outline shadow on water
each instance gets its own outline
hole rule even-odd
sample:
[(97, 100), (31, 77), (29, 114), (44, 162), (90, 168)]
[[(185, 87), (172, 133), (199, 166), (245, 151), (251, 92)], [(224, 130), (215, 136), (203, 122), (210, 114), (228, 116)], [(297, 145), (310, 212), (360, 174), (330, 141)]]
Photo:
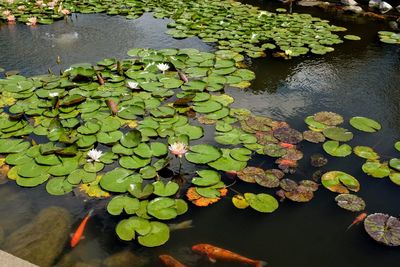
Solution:
[[(179, 220), (193, 219), (195, 228), (173, 232), (167, 245), (149, 250), (132, 243), (119, 242), (114, 233), (117, 219), (107, 215), (105, 211), (98, 212), (89, 222), (85, 240), (74, 250), (81, 260), (88, 262), (95, 259), (102, 259), (125, 248), (152, 259), (150, 266), (159, 266), (156, 256), (162, 253), (170, 254), (191, 266), (211, 266), (210, 262), (190, 253), (190, 247), (197, 243), (211, 243), (253, 258), (267, 260), (270, 266), (290, 267), (295, 266), (320, 266), (329, 267), (344, 266), (361, 267), (396, 266), (400, 260), (398, 249), (381, 246), (369, 238), (360, 225), (344, 232), (356, 215), (338, 208), (334, 200), (335, 194), (321, 188), (310, 203), (300, 204), (285, 201), (275, 213), (266, 215), (247, 210), (236, 210), (227, 198), (212, 207), (192, 209)], [(363, 41), (355, 42), (347, 41), (343, 44), (335, 46), (335, 52), (322, 56), (310, 55), (288, 61), (268, 57), (251, 61), (251, 69), (255, 71), (257, 78), (248, 90), (229, 89), (228, 93), (236, 98), (235, 107), (247, 107), (255, 113), (287, 121), (297, 130), (306, 130), (303, 118), (318, 111), (327, 110), (338, 112), (347, 119), (356, 115), (371, 117), (381, 122), (383, 129), (375, 134), (367, 134), (354, 131), (356, 137), (348, 144), (374, 146), (380, 154), (398, 156), (393, 148), (394, 141), (399, 138), (400, 68), (399, 47), (379, 43), (376, 36), (378, 30), (384, 29), (385, 25), (361, 20), (343, 20), (329, 14), (320, 13), (315, 9), (299, 9), (328, 19), (334, 24), (348, 27), (349, 33), (361, 36)], [(164, 34), (167, 20), (154, 20), (149, 13), (136, 20), (129, 21), (122, 17), (101, 15), (74, 15), (72, 23), (57, 22), (52, 25), (31, 28), (20, 25), (0, 27), (0, 64), (7, 69), (19, 69), (27, 76), (46, 72), (49, 67), (56, 71), (55, 57), (61, 55), (63, 69), (76, 62), (94, 62), (106, 57), (125, 58), (126, 51), (131, 47), (175, 48), (192, 47), (202, 50), (214, 49), (195, 38), (176, 40)], [(387, 179), (375, 179), (367, 176), (361, 171), (362, 160), (352, 155), (344, 159), (328, 157), (330, 162), (324, 170), (342, 170), (358, 178), (362, 188), (358, 195), (366, 199), (368, 212), (384, 212), (396, 216), (400, 214), (400, 209), (397, 204), (400, 197), (400, 189)], [(20, 189), (12, 181), (2, 186), (22, 195), (23, 202), (33, 207), (25, 211), (28, 218), (35, 215), (31, 213), (51, 205), (65, 206), (73, 215), (73, 230), (86, 214), (90, 206), (72, 196), (57, 197), (49, 196), (42, 187), (31, 189)], [(306, 156), (300, 161), (299, 172), (288, 177), (298, 180), (309, 179), (315, 170), (309, 163), (309, 156), (314, 153), (324, 153), (321, 146), (303, 142), (301, 146)], [(247, 184), (234, 187), (241, 192), (264, 192)], [(3, 208), (3, 212), (15, 213), (21, 204), (10, 202), (10, 207)], [(253, 165), (270, 165), (270, 159), (255, 157)], [(278, 5), (266, 3), (265, 8), (271, 10)], [(218, 263), (212, 266), (236, 266), (232, 264)], [(69, 253), (71, 249), (65, 248), (64, 255)], [(247, 1), (258, 5), (260, 1)], [(344, 127), (351, 129), (349, 124), (345, 123)]]

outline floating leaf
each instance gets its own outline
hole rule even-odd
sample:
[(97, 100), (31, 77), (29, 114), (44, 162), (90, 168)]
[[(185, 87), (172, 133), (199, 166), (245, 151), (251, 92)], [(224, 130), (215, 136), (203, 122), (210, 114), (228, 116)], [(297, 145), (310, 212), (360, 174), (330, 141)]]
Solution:
[(272, 196), (267, 194), (261, 193), (262, 194), (245, 193), (244, 196), (246, 200), (252, 208), (260, 212), (266, 213), (270, 213), (274, 211), (278, 208), (279, 204), (277, 200)]
[(198, 164), (205, 164), (216, 160), (221, 157), (221, 153), (219, 149), (214, 147), (210, 145), (197, 145), (189, 147), (191, 148), (189, 152), (185, 154), (185, 158), (190, 162)]
[(170, 181), (165, 184), (161, 181), (157, 181), (153, 183), (154, 189), (154, 193), (155, 195), (164, 197), (171, 196), (175, 194), (176, 194), (179, 189), (179, 185), (177, 183)]
[(354, 117), (350, 119), (349, 123), (355, 128), (361, 131), (373, 133), (374, 132), (376, 132), (381, 129), (381, 125), (377, 122), (374, 120), (364, 117)]
[(347, 210), (355, 212), (359, 212), (364, 210), (366, 206), (365, 201), (361, 198), (355, 195), (351, 194), (339, 194), (339, 195), (335, 197), (335, 200), (340, 207)]
[(325, 137), (322, 133), (313, 131), (306, 131), (302, 133), (304, 134), (303, 135), (304, 139), (310, 142), (315, 143), (320, 143), (325, 141)]
[(350, 146), (346, 144), (344, 144), (340, 145), (338, 141), (328, 141), (323, 144), (323, 149), (330, 155), (338, 157), (345, 157), (351, 154), (352, 150)]
[(58, 178), (54, 178), (50, 179), (46, 185), (46, 190), (49, 194), (54, 195), (63, 195), (68, 193), (72, 191), (73, 187), (73, 185), (68, 182), (64, 177), (56, 177)]
[(118, 236), (121, 240), (128, 241), (135, 239), (135, 232), (136, 232), (141, 235), (145, 235), (151, 232), (151, 225), (149, 221), (143, 218), (137, 217), (135, 216), (128, 219), (121, 220), (117, 225), (116, 228), (116, 232)]
[(329, 138), (333, 140), (345, 142), (349, 141), (353, 138), (353, 134), (346, 129), (345, 128), (335, 127), (330, 127), (323, 130), (323, 134), (328, 138)]
[(333, 192), (342, 193), (340, 194), (348, 193), (348, 190), (355, 191), (353, 192), (358, 192), (360, 188), (360, 185), (356, 178), (344, 172), (338, 171), (331, 171), (326, 173), (321, 177), (321, 181), (324, 187), (328, 189)]
[(366, 174), (371, 176), (375, 178), (383, 178), (389, 175), (390, 174), (390, 170), (387, 163), (381, 163), (378, 161), (368, 161), (362, 165), (362, 169)]
[(221, 177), (219, 173), (215, 171), (211, 170), (202, 170), (195, 172), (201, 177), (194, 177), (192, 180), (192, 184), (199, 186), (211, 186), (216, 184), (221, 181)]
[(367, 216), (364, 222), (364, 227), (367, 233), (376, 241), (384, 244), (390, 246), (400, 246), (400, 221), (399, 219), (389, 215), (380, 213), (375, 213)]
[(108, 213), (112, 215), (119, 215), (124, 211), (128, 214), (135, 214), (136, 212), (139, 208), (139, 199), (130, 197), (121, 195), (122, 196), (117, 196), (115, 197), (108, 203), (107, 208)]
[(249, 204), (245, 198), (244, 196), (240, 195), (234, 195), (236, 196), (232, 197), (232, 202), (235, 207), (239, 209), (244, 209), (248, 207), (249, 205)]
[(355, 154), (360, 157), (363, 158), (370, 160), (375, 160), (379, 159), (379, 155), (371, 148), (366, 146), (357, 146), (353, 148), (354, 155)]
[(333, 112), (329, 112), (323, 111), (324, 112), (319, 112), (313, 115), (315, 121), (330, 126), (335, 126), (340, 124), (343, 123), (343, 118), (342, 116), (338, 114)]
[(170, 235), (170, 231), (168, 226), (166, 224), (158, 222), (150, 222), (151, 228), (150, 232), (146, 235), (140, 236), (138, 238), (139, 245), (140, 244), (147, 247), (153, 247), (160, 246), (164, 244), (168, 241)]

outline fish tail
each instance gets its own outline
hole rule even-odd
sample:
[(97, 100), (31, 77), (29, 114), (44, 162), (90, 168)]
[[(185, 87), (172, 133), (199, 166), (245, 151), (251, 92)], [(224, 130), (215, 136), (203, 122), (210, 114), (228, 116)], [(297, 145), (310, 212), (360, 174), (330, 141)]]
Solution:
[(91, 217), (93, 215), (94, 211), (93, 207), (88, 213), (88, 217)]
[(265, 261), (260, 261), (262, 260), (258, 261), (255, 263), (255, 267), (263, 267), (267, 265), (267, 262)]
[(351, 224), (347, 227), (346, 232), (355, 224), (353, 223)]

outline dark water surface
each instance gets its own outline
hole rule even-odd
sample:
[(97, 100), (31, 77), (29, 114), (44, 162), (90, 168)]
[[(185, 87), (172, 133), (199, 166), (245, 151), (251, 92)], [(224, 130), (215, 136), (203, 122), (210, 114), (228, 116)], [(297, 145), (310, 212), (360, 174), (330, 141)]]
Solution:
[[(357, 214), (340, 209), (334, 202), (335, 194), (321, 188), (310, 203), (300, 204), (285, 201), (275, 213), (262, 214), (249, 210), (236, 210), (227, 198), (208, 208), (193, 208), (178, 220), (193, 219), (195, 228), (173, 232), (167, 244), (159, 248), (149, 249), (140, 247), (133, 243), (121, 243), (113, 233), (117, 220), (102, 211), (89, 221), (85, 240), (74, 250), (83, 261), (99, 260), (126, 247), (137, 254), (151, 257), (151, 266), (159, 266), (156, 256), (162, 253), (170, 254), (192, 266), (237, 266), (232, 264), (221, 263), (213, 264), (190, 253), (190, 247), (197, 243), (210, 243), (232, 250), (249, 257), (268, 261), (268, 266), (291, 267), (333, 267), (342, 266), (363, 267), (400, 266), (400, 249), (379, 245), (369, 238), (361, 225), (344, 232)], [(345, 127), (352, 129), (347, 122), (351, 116), (368, 116), (381, 122), (383, 129), (377, 134), (361, 133), (354, 129), (355, 138), (348, 144), (373, 146), (380, 154), (395, 157), (400, 156), (393, 148), (393, 143), (400, 138), (400, 47), (379, 43), (376, 32), (387, 27), (382, 23), (351, 19), (341, 19), (331, 14), (325, 14), (315, 9), (300, 9), (328, 19), (335, 25), (348, 27), (350, 34), (357, 34), (363, 39), (358, 42), (347, 41), (343, 44), (334, 46), (335, 51), (323, 56), (310, 55), (287, 61), (270, 57), (250, 61), (250, 68), (256, 72), (257, 78), (249, 90), (229, 89), (228, 93), (236, 98), (234, 106), (247, 108), (257, 114), (288, 121), (295, 129), (306, 130), (304, 118), (318, 111), (326, 110), (341, 113), (346, 119)], [(111, 17), (104, 15), (79, 15), (67, 24), (62, 21), (46, 26), (31, 28), (20, 25), (0, 27), (0, 66), (8, 69), (20, 69), (25, 76), (45, 73), (49, 67), (58, 71), (55, 61), (56, 56), (60, 55), (63, 61), (61, 69), (78, 62), (95, 62), (106, 57), (124, 57), (128, 49), (133, 47), (174, 48), (193, 47), (205, 51), (214, 49), (195, 38), (176, 40), (164, 34), (167, 20), (154, 20), (149, 13), (137, 20), (130, 21), (118, 16)], [(343, 159), (328, 157), (330, 162), (323, 170), (342, 170), (355, 176), (361, 182), (361, 191), (357, 194), (366, 200), (368, 213), (383, 212), (396, 216), (400, 214), (400, 189), (387, 178), (377, 179), (369, 177), (361, 171), (362, 160), (352, 155)], [(75, 228), (86, 213), (89, 206), (71, 195), (60, 197), (49, 196), (42, 187), (31, 189), (21, 189), (12, 182), (3, 185), (17, 194), (22, 194), (26, 203), (16, 203), (7, 208), (10, 213), (16, 212), (21, 205), (30, 204), (34, 212), (51, 205), (65, 206), (73, 215)], [(305, 153), (304, 159), (300, 161), (299, 171), (290, 177), (297, 180), (310, 179), (315, 169), (309, 163), (309, 156), (315, 152), (324, 153), (321, 146), (303, 142), (301, 148)], [(272, 166), (270, 158), (256, 157), (250, 165)], [(264, 190), (248, 185), (234, 187), (241, 192), (260, 192)], [(270, 9), (275, 5), (269, 4), (263, 8)], [(260, 1), (247, 1), (258, 5)], [(64, 253), (69, 253), (70, 249), (66, 248)]]

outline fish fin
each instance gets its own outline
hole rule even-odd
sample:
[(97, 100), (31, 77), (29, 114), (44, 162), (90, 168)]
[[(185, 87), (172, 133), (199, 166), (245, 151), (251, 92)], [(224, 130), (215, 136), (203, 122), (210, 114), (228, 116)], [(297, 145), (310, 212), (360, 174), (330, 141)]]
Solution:
[(209, 257), (208, 256), (209, 261), (213, 263), (216, 263), (216, 259)]
[(346, 232), (354, 225), (356, 224), (353, 223), (351, 224), (347, 227)]
[(91, 209), (88, 214), (89, 217), (93, 215), (94, 209)]
[(257, 261), (255, 265), (257, 267), (262, 267), (267, 266), (267, 262), (265, 261), (260, 261), (262, 260), (258, 261)]

